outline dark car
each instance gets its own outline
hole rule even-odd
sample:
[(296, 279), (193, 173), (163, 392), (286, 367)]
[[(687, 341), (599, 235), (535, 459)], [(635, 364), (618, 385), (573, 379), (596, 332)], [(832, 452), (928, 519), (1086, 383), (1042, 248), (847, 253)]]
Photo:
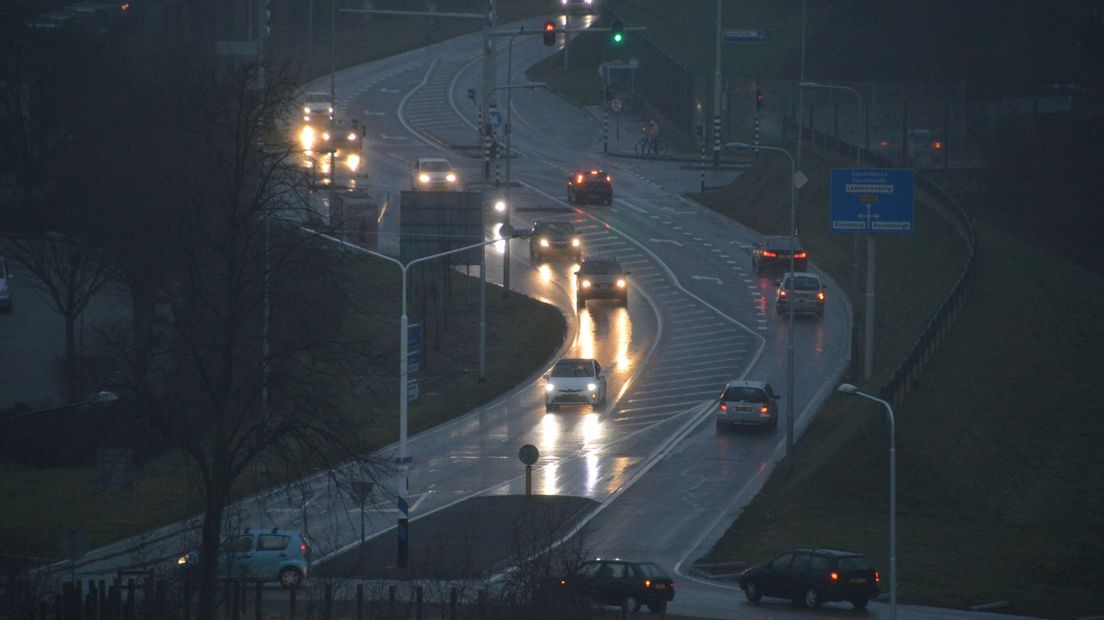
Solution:
[(627, 306), (628, 288), (627, 276), (631, 273), (624, 270), (618, 260), (612, 257), (584, 258), (579, 269), (574, 273), (577, 277), (577, 308), (582, 309), (588, 299), (614, 299), (620, 301), (621, 305)]
[(630, 612), (637, 612), (643, 604), (654, 612), (659, 612), (665, 603), (673, 600), (675, 593), (675, 584), (659, 566), (650, 562), (636, 562), (617, 559), (609, 560), (600, 559), (585, 562), (571, 574), (558, 580), (558, 587), (576, 595), (584, 597), (603, 605), (625, 605)]
[(787, 236), (767, 236), (752, 248), (752, 268), (760, 275), (770, 271), (788, 271), (790, 267), (790, 258), (792, 252), (794, 261), (794, 271), (807, 271), (807, 252), (804, 248), (799, 238)]
[(568, 178), (567, 197), (568, 202), (574, 204), (578, 203), (586, 204), (590, 198), (611, 206), (613, 197), (612, 184), (612, 178), (604, 170), (596, 169), (577, 171)]
[(530, 257), (539, 262), (549, 255), (554, 254), (570, 255), (577, 262), (581, 261), (582, 253), (581, 239), (571, 222), (563, 221), (536, 221), (533, 226), (533, 234), (530, 238)]
[(834, 549), (798, 549), (782, 553), (766, 564), (747, 569), (739, 576), (739, 583), (749, 601), (758, 602), (763, 596), (789, 599), (795, 603), (817, 609), (823, 602), (848, 601), (857, 609), (864, 609), (868, 601), (879, 594), (880, 575), (862, 554)]

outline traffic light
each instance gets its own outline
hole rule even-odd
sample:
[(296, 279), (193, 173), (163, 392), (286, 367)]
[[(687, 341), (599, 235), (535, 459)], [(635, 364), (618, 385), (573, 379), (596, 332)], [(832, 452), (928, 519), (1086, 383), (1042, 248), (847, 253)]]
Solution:
[(614, 19), (611, 23), (611, 40), (614, 45), (619, 45), (623, 43), (625, 38), (624, 31), (624, 24), (622, 20), (618, 19)]
[(765, 95), (761, 89), (757, 89), (755, 102), (756, 106), (756, 112), (761, 111), (765, 104)]
[(556, 42), (556, 25), (554, 21), (549, 21), (544, 24), (543, 42), (547, 46), (553, 46)]

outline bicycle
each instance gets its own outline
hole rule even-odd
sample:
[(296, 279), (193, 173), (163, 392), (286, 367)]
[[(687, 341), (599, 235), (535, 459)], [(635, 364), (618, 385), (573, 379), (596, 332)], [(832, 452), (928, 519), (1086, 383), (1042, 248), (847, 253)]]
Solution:
[(640, 155), (665, 155), (667, 152), (667, 146), (663, 140), (659, 137), (655, 138), (654, 142), (644, 133), (635, 145), (635, 152)]

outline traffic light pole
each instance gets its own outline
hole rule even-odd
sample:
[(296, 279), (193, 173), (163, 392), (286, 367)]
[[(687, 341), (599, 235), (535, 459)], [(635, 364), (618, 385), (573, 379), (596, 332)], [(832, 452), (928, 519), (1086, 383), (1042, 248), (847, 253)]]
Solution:
[(715, 65), (713, 91), (713, 167), (718, 169), (721, 146), (721, 82), (722, 78), (721, 65), (721, 59), (722, 27), (721, 29), (722, 6), (721, 0), (716, 0), (715, 39)]

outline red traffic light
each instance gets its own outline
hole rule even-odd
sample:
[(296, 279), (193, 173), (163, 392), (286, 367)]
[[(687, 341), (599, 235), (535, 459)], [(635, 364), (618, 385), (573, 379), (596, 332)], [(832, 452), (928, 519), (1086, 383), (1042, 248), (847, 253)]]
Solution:
[(543, 43), (547, 46), (553, 46), (556, 42), (556, 24), (552, 20), (544, 23)]

